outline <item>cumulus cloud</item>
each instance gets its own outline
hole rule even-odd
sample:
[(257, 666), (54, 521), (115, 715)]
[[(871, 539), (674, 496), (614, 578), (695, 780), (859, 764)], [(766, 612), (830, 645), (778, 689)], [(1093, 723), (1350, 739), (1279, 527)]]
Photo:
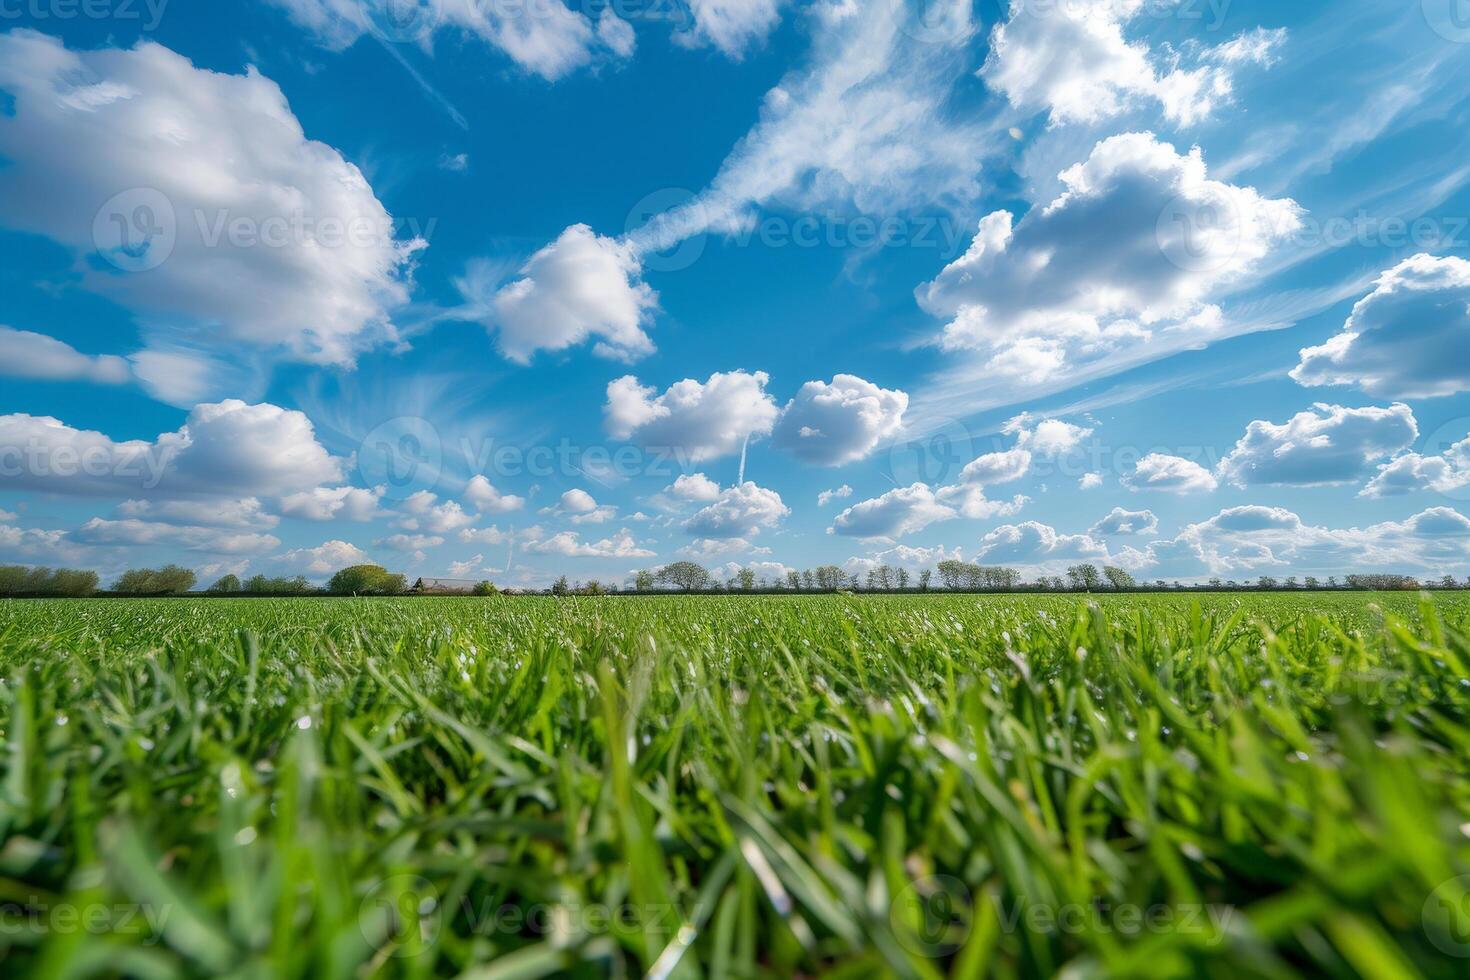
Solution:
[(1079, 489), (1086, 491), (1096, 489), (1100, 487), (1104, 484), (1104, 478), (1102, 474), (1096, 472), (1092, 472), (1083, 475), (1079, 481)]
[(482, 529), (463, 528), (459, 533), (459, 540), (465, 543), (475, 543), (493, 546), (507, 544), (513, 541), (514, 536), (513, 532), (503, 532), (496, 525)]
[(664, 493), (678, 500), (699, 503), (711, 503), (718, 499), (721, 491), (717, 483), (701, 472), (679, 476), (674, 483), (665, 489)]
[(463, 498), (481, 514), (499, 513), (509, 513), (522, 509), (525, 504), (524, 498), (515, 495), (505, 494), (496, 489), (484, 475), (476, 475), (469, 481)]
[(542, 509), (541, 514), (546, 515), (564, 516), (575, 524), (596, 524), (605, 523), (615, 518), (617, 514), (617, 507), (601, 505), (586, 491), (578, 488), (566, 491), (555, 506)]
[(645, 331), (657, 309), (657, 293), (641, 280), (641, 259), (628, 244), (597, 234), (584, 224), (573, 225), (529, 258), (512, 281), (497, 286), (487, 264), (476, 265), (456, 284), (468, 303), (466, 316), (486, 317), (503, 355), (517, 363), (527, 364), (539, 350), (560, 351), (595, 339), (594, 354), (626, 363), (651, 354), (655, 347)]
[(1008, 451), (983, 454), (965, 466), (961, 472), (961, 481), (966, 484), (983, 487), (1011, 482), (1023, 478), (1029, 471), (1034, 457), (1028, 449), (1017, 448)]
[(1095, 430), (1056, 419), (1037, 419), (1029, 414), (1023, 414), (1009, 420), (1003, 428), (1003, 432), (1017, 436), (1019, 447), (1027, 449), (1039, 456), (1050, 458), (1066, 455), (1078, 449)]
[(528, 544), (526, 550), (532, 553), (568, 557), (611, 558), (655, 558), (655, 553), (639, 546), (630, 531), (623, 529), (610, 537), (596, 542), (584, 542), (576, 532), (562, 532), (545, 539)]
[(1018, 525), (1004, 525), (984, 535), (976, 559), (991, 564), (1019, 565), (1028, 567), (1047, 566), (1057, 562), (1085, 560), (1110, 560), (1106, 545), (1087, 534), (1075, 535), (1060, 534), (1052, 527), (1032, 520)]
[(1426, 456), (1419, 453), (1407, 453), (1379, 466), (1377, 473), (1359, 495), (1367, 497), (1386, 497), (1424, 491), (1447, 493), (1470, 486), (1470, 435), (1467, 438), (1451, 446), (1443, 454)]
[(676, 40), (688, 45), (706, 44), (716, 48), (729, 57), (738, 61), (743, 57), (747, 50), (763, 41), (779, 21), (782, 0), (689, 0), (689, 9), (694, 22), (690, 29), (675, 35)]
[(777, 492), (759, 486), (751, 481), (741, 485), (724, 490), (717, 500), (695, 513), (684, 525), (685, 531), (696, 537), (719, 539), (753, 538), (762, 530), (776, 527), (791, 512)]
[(203, 70), (159, 44), (71, 52), (54, 38), (23, 29), (0, 35), (0, 90), (13, 97), (12, 110), (0, 116), (0, 221), (76, 249), (83, 284), (139, 313), (150, 347), (186, 341), (207, 351), (224, 346), (263, 349), (314, 364), (350, 365), (358, 351), (392, 335), (388, 311), (407, 300), (412, 257), (424, 242), (396, 237), (394, 223), (360, 171), (332, 147), (308, 139), (278, 86), (251, 67), (242, 76)]
[(1089, 529), (1089, 534), (1099, 536), (1144, 535), (1157, 533), (1158, 519), (1152, 511), (1128, 511), (1121, 507), (1115, 507), (1109, 514)]
[(879, 497), (864, 501), (845, 510), (835, 518), (832, 528), (833, 533), (844, 536), (873, 539), (893, 539), (922, 530), (932, 524), (957, 518), (957, 511), (952, 507), (939, 501), (930, 487), (922, 483), (915, 483), (909, 486), (892, 490)]
[(1470, 335), (1470, 261), (1452, 256), (1440, 258), (1420, 253), (1382, 273), (1370, 294), (1358, 301), (1340, 333), (1322, 345), (1303, 349), (1291, 377), (1304, 386), (1355, 385), (1373, 396), (1392, 398), (1424, 398), (1446, 396), (1470, 390), (1470, 359), (1465, 356), (1466, 342)]
[(6, 559), (27, 562), (62, 562), (73, 563), (85, 560), (84, 550), (70, 543), (66, 531), (19, 527), (11, 523), (17, 516), (0, 511), (0, 552)]
[(380, 502), (385, 492), (385, 487), (378, 487), (371, 490), (344, 486), (335, 488), (321, 487), (283, 497), (280, 502), (281, 513), (285, 516), (312, 521), (323, 522), (339, 519), (360, 522), (370, 521), (380, 516)]
[(408, 531), (423, 531), (432, 534), (443, 534), (452, 532), (468, 526), (474, 522), (474, 518), (466, 513), (457, 501), (440, 501), (431, 491), (418, 491), (404, 501), (402, 507), (405, 516), (400, 518), (399, 526)]
[(181, 547), (189, 550), (224, 555), (261, 554), (279, 547), (282, 542), (273, 535), (249, 532), (231, 532), (212, 527), (193, 526), (146, 521), (135, 519), (109, 520), (94, 517), (83, 525), (70, 536), (78, 542), (95, 545), (130, 546), (164, 545)]
[(1359, 481), (1372, 472), (1374, 463), (1408, 448), (1418, 437), (1418, 428), (1409, 406), (1399, 403), (1387, 408), (1350, 409), (1321, 403), (1279, 425), (1263, 420), (1252, 421), (1232, 452), (1220, 463), (1220, 475), (1240, 487), (1255, 485), (1322, 486)]
[(1183, 494), (1212, 492), (1218, 488), (1218, 479), (1208, 470), (1194, 461), (1158, 452), (1146, 456), (1138, 462), (1133, 473), (1123, 478), (1123, 483), (1130, 489), (1136, 491), (1152, 491)]
[(1226, 509), (1210, 519), (1188, 526), (1176, 539), (1152, 543), (1143, 558), (1161, 573), (1181, 576), (1277, 574), (1287, 572), (1343, 575), (1358, 570), (1397, 572), (1440, 572), (1461, 567), (1470, 559), (1470, 519), (1447, 507), (1430, 508), (1403, 521), (1382, 523), (1363, 528), (1333, 529), (1307, 524), (1296, 514), (1283, 508), (1252, 505)]
[(763, 372), (713, 373), (705, 383), (690, 378), (677, 382), (660, 395), (656, 388), (641, 386), (635, 377), (626, 376), (609, 383), (604, 411), (606, 431), (614, 438), (624, 440), (636, 439), (645, 446), (673, 449), (686, 455), (692, 462), (702, 462), (740, 452), (750, 437), (770, 435), (780, 413), (773, 398), (764, 390), (770, 378)]
[(102, 384), (126, 384), (132, 379), (132, 372), (126, 360), (120, 357), (107, 355), (96, 356), (83, 354), (64, 342), (39, 333), (18, 330), (0, 324), (0, 374), (41, 380), (58, 381), (78, 380)]
[(770, 554), (770, 549), (758, 546), (745, 538), (714, 539), (710, 538), (697, 538), (678, 550), (677, 555), (698, 561), (706, 561), (736, 554)]
[(340, 540), (333, 539), (313, 548), (293, 549), (279, 556), (277, 560), (285, 565), (303, 570), (312, 575), (326, 575), (351, 566), (370, 563), (370, 557), (356, 545)]
[(128, 500), (118, 506), (117, 515), (123, 518), (178, 524), (223, 528), (273, 528), (280, 522), (278, 517), (265, 511), (259, 499), (251, 497), (239, 499), (181, 500)]
[(1023, 495), (1015, 495), (1008, 501), (991, 499), (986, 496), (983, 486), (978, 484), (959, 484), (940, 488), (935, 493), (937, 500), (955, 510), (958, 516), (974, 520), (984, 520), (1017, 515), (1031, 499)]
[(864, 459), (885, 440), (893, 437), (900, 431), (910, 398), (903, 391), (883, 389), (854, 375), (838, 374), (830, 384), (822, 381), (809, 381), (786, 406), (774, 431), (773, 445), (812, 465), (837, 466)]
[(1128, 41), (1125, 27), (1149, 7), (1149, 0), (1074, 0), (1057, 4), (1039, 4), (1018, 0), (1011, 5), (1011, 16), (992, 31), (989, 54), (980, 76), (1019, 109), (1048, 112), (1053, 123), (1095, 123), (1146, 103), (1156, 104), (1171, 122), (1187, 125), (1201, 121), (1232, 98), (1234, 73), (1244, 64), (1269, 65), (1287, 32), (1258, 29), (1217, 47), (1197, 47), (1156, 56), (1144, 41)]
[(250, 405), (238, 400), (196, 406), (180, 429), (149, 441), (116, 442), (100, 432), (73, 429), (55, 418), (15, 414), (0, 417), (0, 485), (58, 493), (131, 496), (144, 491), (150, 496), (281, 496), (341, 479), (342, 461), (334, 457), (317, 441), (313, 426), (303, 413), (267, 404)]
[(427, 549), (437, 547), (445, 543), (445, 538), (438, 535), (412, 534), (396, 534), (373, 542), (378, 546), (388, 548), (395, 551), (419, 554)]
[(818, 507), (825, 507), (835, 500), (850, 498), (854, 492), (852, 487), (845, 484), (837, 488), (821, 491), (818, 495)]
[(312, 33), (321, 44), (334, 50), (346, 49), (367, 33), (392, 43), (416, 39), (428, 47), (437, 30), (455, 31), (478, 39), (503, 53), (520, 68), (551, 82), (599, 61), (632, 56), (634, 44), (632, 28), (608, 7), (596, 20), (559, 2), (483, 3), (472, 0), (417, 0), (404, 15), (393, 0), (269, 0), (285, 10), (297, 25)]
[(1210, 180), (1198, 147), (1183, 155), (1149, 133), (1128, 133), (1099, 142), (1087, 160), (1061, 173), (1062, 195), (1016, 222), (1008, 210), (986, 215), (968, 251), (916, 294), (925, 311), (948, 321), (942, 335), (945, 349), (977, 352), (993, 372), (1021, 373), (1023, 385), (1038, 385), (1065, 369), (1073, 371), (1113, 359), (1138, 359), (1141, 351), (1175, 349), (1204, 343), (1228, 330), (1221, 309), (1209, 300), (1215, 291), (1248, 275), (1301, 221), (1294, 201), (1267, 199), (1253, 189)]

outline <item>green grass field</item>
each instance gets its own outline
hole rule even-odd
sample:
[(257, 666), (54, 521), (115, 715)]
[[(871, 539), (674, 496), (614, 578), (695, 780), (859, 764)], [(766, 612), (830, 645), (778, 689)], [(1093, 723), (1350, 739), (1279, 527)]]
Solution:
[(1470, 597), (1347, 594), (1242, 596), (761, 598), (62, 601), (0, 603), (0, 975), (8, 977), (353, 976), (954, 977), (1467, 977), (1470, 962)]

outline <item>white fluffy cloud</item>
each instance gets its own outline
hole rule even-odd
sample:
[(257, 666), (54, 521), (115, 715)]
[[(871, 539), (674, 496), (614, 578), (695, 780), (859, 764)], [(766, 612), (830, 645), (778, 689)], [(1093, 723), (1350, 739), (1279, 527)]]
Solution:
[(1386, 522), (1364, 528), (1331, 529), (1307, 524), (1297, 514), (1280, 507), (1246, 506), (1225, 509), (1212, 518), (1189, 526), (1174, 540), (1153, 543), (1141, 558), (1159, 574), (1183, 576), (1216, 575), (1299, 574), (1342, 575), (1363, 570), (1393, 572), (1439, 572), (1462, 569), (1470, 559), (1470, 519), (1447, 507), (1431, 508), (1400, 522)]
[(392, 334), (387, 312), (407, 300), (411, 259), (423, 241), (398, 239), (393, 222), (360, 171), (331, 147), (308, 139), (278, 86), (251, 67), (243, 76), (204, 71), (160, 44), (72, 52), (52, 37), (21, 29), (0, 35), (0, 89), (14, 97), (13, 112), (0, 115), (0, 153), (9, 163), (0, 172), (0, 223), (47, 237), (76, 250), (85, 285), (139, 312), (152, 346), (185, 343), (207, 351), (225, 345), (265, 349), (314, 364), (350, 364), (358, 351)]
[(909, 486), (895, 489), (875, 498), (861, 502), (845, 510), (835, 518), (832, 528), (833, 533), (844, 536), (873, 539), (893, 539), (922, 530), (932, 524), (953, 519), (958, 515), (955, 509), (939, 501), (930, 487), (922, 483), (916, 483)]
[(894, 437), (901, 428), (910, 397), (903, 391), (883, 389), (854, 375), (838, 374), (830, 384), (819, 380), (808, 382), (786, 406), (774, 431), (773, 445), (792, 454), (804, 462), (822, 466), (837, 466), (864, 459), (885, 440)]
[(457, 284), (473, 309), (487, 317), (503, 354), (512, 361), (528, 364), (538, 350), (560, 351), (596, 338), (594, 353), (601, 357), (628, 362), (651, 354), (655, 347), (645, 331), (657, 307), (657, 293), (641, 280), (641, 260), (627, 243), (598, 235), (581, 223), (567, 228), (557, 239), (529, 257), (516, 278), (485, 297), (490, 287), (483, 267), (475, 267)]
[(850, 498), (854, 492), (851, 486), (845, 484), (837, 488), (821, 491), (818, 495), (817, 503), (819, 507), (825, 507), (836, 500)]
[(1110, 513), (1091, 528), (1088, 533), (1097, 536), (1145, 535), (1157, 533), (1158, 519), (1151, 510), (1129, 511), (1116, 506)]
[(1300, 225), (1299, 209), (1293, 201), (1265, 199), (1253, 189), (1210, 180), (1198, 148), (1182, 155), (1149, 133), (1129, 133), (1098, 143), (1087, 160), (1061, 173), (1064, 193), (1016, 222), (1009, 211), (995, 211), (983, 219), (968, 251), (917, 293), (923, 308), (948, 322), (942, 338), (946, 349), (977, 351), (993, 371), (1019, 375), (1022, 385), (1037, 385), (1062, 372), (1112, 360), (1138, 359), (1140, 351), (1180, 348), (1206, 342), (1227, 330), (1220, 308), (1209, 301), (1213, 292), (1248, 275), (1276, 244)]
[(404, 516), (397, 523), (405, 530), (426, 532), (432, 534), (443, 534), (459, 530), (474, 523), (474, 518), (466, 513), (457, 501), (440, 501), (431, 491), (418, 491), (406, 499), (403, 504)]
[(1028, 567), (1047, 566), (1058, 562), (1084, 560), (1109, 560), (1107, 545), (1086, 534), (1078, 535), (1059, 534), (1053, 527), (1033, 521), (1029, 521), (1018, 525), (1004, 525), (984, 535), (976, 559), (991, 564), (1019, 565)]
[(1470, 336), (1470, 261), (1452, 256), (1440, 258), (1420, 253), (1381, 274), (1373, 291), (1356, 304), (1341, 333), (1319, 346), (1302, 349), (1300, 362), (1290, 375), (1304, 386), (1355, 385), (1372, 395), (1391, 398), (1424, 398), (1449, 395), (1470, 390), (1470, 359), (1465, 355)]
[(721, 493), (719, 485), (702, 473), (680, 475), (671, 486), (665, 489), (664, 493), (678, 500), (697, 503), (711, 503), (718, 499)]
[(1220, 464), (1220, 475), (1240, 487), (1255, 485), (1322, 486), (1360, 481), (1373, 471), (1373, 464), (1408, 448), (1418, 437), (1418, 428), (1409, 406), (1399, 403), (1387, 408), (1350, 409), (1321, 403), (1279, 425), (1263, 420), (1252, 421), (1232, 452)]
[(779, 21), (782, 0), (688, 0), (688, 6), (693, 18), (693, 28), (674, 37), (683, 43), (711, 45), (732, 59), (740, 60), (748, 49), (764, 40)]
[(1217, 47), (1186, 49), (1195, 66), (1184, 67), (1185, 54), (1175, 50), (1157, 57), (1144, 41), (1130, 41), (1124, 36), (1127, 25), (1152, 5), (1150, 0), (1070, 0), (1064, 3), (1037, 3), (1015, 0), (1009, 19), (996, 27), (991, 36), (990, 53), (980, 75), (1021, 110), (1048, 111), (1053, 123), (1098, 122), (1146, 103), (1157, 104), (1170, 121), (1185, 125), (1197, 122), (1231, 100), (1234, 73), (1243, 64), (1269, 64), (1286, 31), (1256, 30)]
[(428, 46), (437, 30), (451, 29), (476, 38), (499, 50), (524, 70), (552, 82), (599, 60), (630, 57), (634, 49), (633, 29), (609, 7), (596, 20), (555, 0), (529, 0), (523, 3), (481, 2), (474, 0), (419, 0), (405, 5), (392, 0), (269, 0), (287, 11), (294, 23), (311, 32), (325, 46), (335, 49), (347, 48), (367, 33), (392, 43), (416, 40)]
[(773, 398), (764, 390), (770, 378), (763, 372), (713, 373), (705, 383), (692, 379), (681, 380), (660, 395), (655, 387), (642, 387), (634, 376), (625, 376), (608, 384), (604, 427), (614, 439), (635, 439), (645, 446), (671, 449), (685, 454), (692, 462), (701, 462), (740, 452), (748, 438), (770, 434), (780, 413)]
[(522, 509), (525, 504), (524, 498), (514, 495), (504, 494), (495, 488), (484, 475), (476, 475), (469, 481), (463, 498), (483, 514), (512, 512)]
[(180, 429), (151, 441), (116, 442), (100, 432), (73, 429), (54, 418), (17, 414), (0, 417), (0, 484), (59, 493), (131, 496), (144, 491), (151, 496), (281, 496), (341, 479), (343, 461), (331, 456), (316, 439), (313, 426), (303, 413), (267, 404), (250, 405), (236, 400), (196, 406)]
[(97, 356), (82, 354), (64, 342), (39, 333), (17, 330), (0, 324), (0, 375), (46, 380), (80, 380), (103, 384), (124, 384), (131, 380), (132, 372), (125, 358), (107, 355)]
[(695, 513), (684, 525), (686, 531), (696, 537), (718, 539), (753, 538), (763, 529), (775, 528), (790, 513), (779, 494), (749, 481), (741, 485), (724, 490), (717, 500)]
[(374, 543), (378, 546), (388, 548), (392, 550), (420, 555), (427, 549), (437, 547), (445, 543), (445, 538), (439, 535), (413, 534), (395, 534), (379, 540)]
[(117, 515), (123, 518), (176, 524), (223, 528), (246, 528), (267, 529), (275, 527), (280, 519), (272, 514), (266, 513), (260, 500), (252, 497), (235, 500), (227, 499), (192, 500), (128, 500), (118, 506)]
[(961, 481), (966, 484), (983, 487), (1011, 482), (1023, 478), (1029, 472), (1033, 459), (1032, 453), (1027, 449), (1017, 448), (1006, 451), (983, 454), (965, 466), (961, 473)]
[(555, 506), (543, 509), (540, 513), (547, 515), (563, 516), (575, 524), (596, 524), (605, 523), (615, 518), (618, 512), (615, 507), (599, 504), (587, 491), (577, 488), (565, 492)]
[(1158, 452), (1146, 456), (1138, 462), (1133, 473), (1123, 478), (1123, 483), (1133, 491), (1154, 491), (1181, 494), (1203, 493), (1212, 492), (1218, 488), (1218, 479), (1208, 470), (1194, 461)]
[(1360, 494), (1366, 497), (1384, 497), (1423, 491), (1447, 493), (1470, 486), (1470, 434), (1465, 439), (1449, 447), (1443, 454), (1426, 456), (1419, 453), (1406, 453), (1380, 466), (1377, 473)]
[(285, 516), (314, 521), (323, 522), (341, 519), (360, 522), (370, 521), (381, 515), (379, 505), (386, 488), (380, 487), (371, 490), (344, 486), (335, 488), (321, 487), (283, 497), (280, 502), (281, 513)]
[(293, 549), (278, 557), (278, 561), (288, 566), (301, 569), (312, 575), (327, 575), (347, 567), (370, 563), (370, 557), (354, 544), (334, 539), (313, 548)]
[(73, 539), (84, 544), (119, 546), (178, 546), (189, 550), (221, 555), (261, 554), (281, 546), (280, 540), (272, 535), (249, 532), (231, 532), (216, 528), (153, 522), (134, 519), (109, 520), (94, 517), (69, 536)]
[(1028, 414), (1023, 414), (1008, 421), (1003, 428), (1004, 432), (1018, 436), (1018, 446), (1029, 450), (1037, 455), (1050, 458), (1066, 455), (1078, 449), (1095, 430), (1056, 419), (1036, 419)]
[(611, 558), (655, 558), (655, 553), (639, 546), (630, 531), (623, 529), (610, 537), (596, 542), (584, 542), (576, 532), (562, 532), (545, 539), (528, 544), (526, 550), (532, 553), (568, 557)]

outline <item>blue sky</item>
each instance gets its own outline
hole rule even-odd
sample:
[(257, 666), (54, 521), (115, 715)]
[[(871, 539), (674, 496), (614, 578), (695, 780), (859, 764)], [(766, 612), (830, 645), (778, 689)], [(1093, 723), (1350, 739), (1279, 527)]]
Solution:
[(1123, 565), (1145, 580), (1395, 572), (1470, 575), (1470, 102), (1470, 8), (1462, 1), (1268, 4), (1233, 0), (1032, 0), (1015, 3), (716, 0), (563, 4), (560, 0), (152, 0), (24, 0), (0, 9), (0, 561), (120, 569), (177, 560), (209, 579), (227, 571), (323, 577), (342, 565), (371, 560), (411, 573), (542, 586), (559, 574), (612, 581), (683, 557), (771, 578), (818, 564), (928, 566), (952, 556), (1051, 575), (1080, 560)]

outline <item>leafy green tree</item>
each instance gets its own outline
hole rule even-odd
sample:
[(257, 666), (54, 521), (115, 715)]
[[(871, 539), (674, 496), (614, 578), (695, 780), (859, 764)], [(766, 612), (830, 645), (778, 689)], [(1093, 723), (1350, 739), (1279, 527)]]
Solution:
[(220, 594), (238, 593), (243, 589), (240, 579), (234, 574), (226, 574), (219, 579), (206, 590), (211, 593)]
[(1095, 591), (1101, 587), (1102, 578), (1097, 567), (1091, 564), (1079, 564), (1068, 569), (1067, 574), (1071, 588), (1075, 591)]
[(67, 597), (84, 597), (96, 593), (99, 578), (95, 572), (65, 569), (19, 566), (0, 566), (0, 595), (11, 596), (21, 595)]
[(1124, 591), (1136, 588), (1137, 584), (1133, 576), (1125, 570), (1114, 566), (1104, 566), (1103, 573), (1111, 587), (1118, 591)]
[(135, 595), (166, 595), (186, 593), (193, 588), (197, 580), (194, 572), (176, 565), (167, 565), (157, 569), (136, 569), (125, 572), (114, 585), (114, 592)]
[(479, 597), (487, 597), (499, 595), (499, 590), (491, 581), (481, 581), (474, 586), (472, 590), (472, 595)]
[(709, 571), (702, 566), (691, 562), (677, 562), (665, 567), (657, 572), (656, 578), (658, 582), (672, 585), (687, 592), (696, 590), (709, 588), (712, 580)]
[(655, 587), (655, 575), (653, 571), (649, 570), (642, 570), (636, 573), (635, 580), (635, 590), (639, 592), (645, 592), (652, 591)]
[(328, 591), (336, 595), (372, 596), (377, 595), (398, 595), (408, 590), (404, 575), (390, 573), (379, 565), (358, 565), (342, 569), (333, 576), (328, 585)]

